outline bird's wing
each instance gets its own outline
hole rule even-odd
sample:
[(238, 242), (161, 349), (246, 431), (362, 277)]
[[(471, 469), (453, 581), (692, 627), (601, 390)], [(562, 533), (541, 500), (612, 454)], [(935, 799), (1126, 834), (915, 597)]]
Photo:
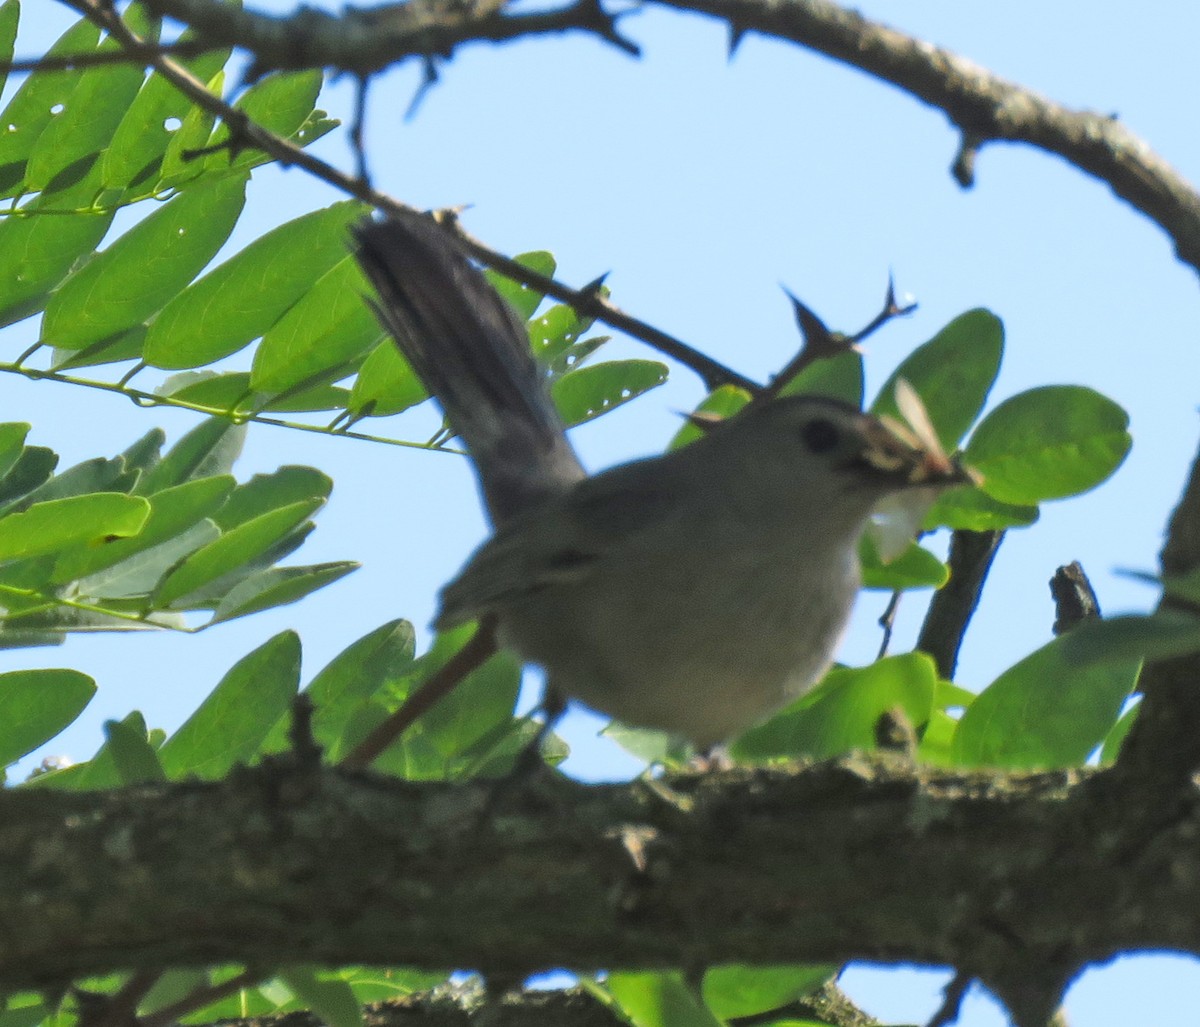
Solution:
[(617, 474), (603, 474), (579, 483), (572, 490), (506, 522), (474, 555), (460, 574), (443, 589), (437, 627), (445, 628), (493, 611), (550, 586), (585, 582), (605, 558), (635, 545), (638, 537), (651, 526), (661, 524), (667, 511), (675, 508), (658, 472), (642, 464), (629, 464), (617, 469)]

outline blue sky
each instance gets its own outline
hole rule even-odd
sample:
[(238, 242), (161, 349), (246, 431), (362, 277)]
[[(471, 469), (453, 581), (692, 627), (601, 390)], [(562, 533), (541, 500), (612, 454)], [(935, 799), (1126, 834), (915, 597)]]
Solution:
[[(583, 285), (605, 271), (617, 304), (759, 379), (789, 357), (797, 342), (783, 283), (835, 327), (852, 330), (876, 313), (889, 271), (921, 307), (868, 343), (869, 392), (906, 353), (963, 310), (985, 305), (1004, 320), (1008, 348), (992, 402), (1040, 383), (1085, 383), (1121, 403), (1131, 414), (1134, 451), (1114, 480), (1081, 499), (1046, 506), (1039, 524), (1006, 540), (960, 662), (959, 682), (977, 688), (1049, 638), (1053, 613), (1046, 582), (1057, 565), (1078, 558), (1089, 572), (1106, 613), (1147, 608), (1152, 592), (1114, 572), (1120, 568), (1153, 569), (1165, 521), (1197, 444), (1199, 294), (1195, 273), (1177, 264), (1161, 231), (1063, 161), (1023, 147), (996, 145), (982, 152), (975, 189), (964, 193), (947, 174), (957, 143), (944, 115), (831, 60), (751, 35), (729, 62), (722, 27), (708, 19), (649, 8), (622, 21), (622, 30), (645, 48), (640, 63), (589, 39), (569, 37), (469, 48), (448, 66), (412, 121), (402, 119), (420, 75), (404, 67), (377, 82), (370, 95), (369, 152), (375, 184), (414, 207), (469, 204), (468, 229), (502, 252), (551, 249), (565, 281)], [(485, 533), (469, 469), (460, 459), (263, 428), (251, 433), (240, 476), (291, 462), (314, 464), (334, 476), (335, 495), (302, 553), (306, 562), (354, 557), (365, 569), (303, 603), (192, 637), (77, 638), (61, 649), (0, 653), (0, 668), (71, 665), (97, 677), (101, 692), (87, 713), (51, 750), (85, 758), (96, 747), (103, 719), (141, 708), (152, 724), (175, 727), (236, 659), (279, 630), (295, 627), (304, 640), (306, 678), (350, 642), (386, 619), (404, 615), (425, 632), (436, 591)], [(1110, 2), (1011, 3), (1002, 7), (920, 0), (873, 0), (862, 11), (938, 43), (1067, 104), (1116, 114), (1194, 182), (1200, 179), (1194, 108), (1200, 89), (1200, 8), (1160, 0), (1138, 9)], [(195, 421), (185, 413), (140, 411), (114, 397), (0, 377), (3, 419), (33, 422), (32, 441), (57, 448), (68, 462), (118, 451), (156, 423), (176, 437)], [(1072, 1027), (1193, 1019), (1200, 1008), (1200, 967), (1190, 958), (1141, 957), (1089, 972), (1067, 1000)], [(575, 441), (592, 469), (659, 450), (703, 389), (692, 374), (680, 369), (667, 386), (575, 433)], [(880, 1018), (921, 1021), (936, 1008), (942, 974), (858, 969), (845, 978), (851, 994)], [(338, 198), (295, 171), (257, 176), (230, 252), (271, 226)], [(590, 778), (628, 775), (636, 765), (595, 734), (599, 721), (578, 715), (566, 727), (576, 773)], [(30, 55), (69, 18), (51, 0), (25, 0), (27, 30), (17, 51)], [(841, 657), (852, 664), (873, 658), (881, 599), (863, 601)], [(897, 648), (911, 642), (923, 604), (919, 597), (902, 608)], [(993, 1006), (972, 1001), (961, 1023), (977, 1027), (1003, 1022)], [(15, 356), (34, 338), (35, 322), (5, 330), (5, 352)], [(352, 161), (341, 135), (319, 142), (319, 153), (349, 169)], [(321, 105), (344, 117), (351, 97), (348, 84), (336, 84)], [(415, 438), (434, 421), (425, 412), (403, 423)], [(617, 341), (613, 355), (648, 355), (639, 344)]]

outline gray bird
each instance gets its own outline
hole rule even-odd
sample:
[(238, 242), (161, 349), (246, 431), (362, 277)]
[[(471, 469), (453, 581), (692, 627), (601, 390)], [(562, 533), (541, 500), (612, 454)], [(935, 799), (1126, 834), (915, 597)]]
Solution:
[[(972, 481), (970, 472), (943, 454), (926, 422), (907, 429), (827, 398), (796, 396), (755, 404), (684, 448), (585, 478), (546, 393), (544, 373), (532, 358), (524, 327), (444, 232), (425, 217), (359, 223), (357, 256), (379, 292), (378, 314), (471, 451), (497, 529), (442, 592), (438, 629), (492, 615), (502, 644), (545, 670), (549, 689), (629, 724), (671, 731), (704, 749), (734, 737), (810, 689), (828, 668), (847, 623), (860, 582), (857, 542), (880, 500), (906, 493), (926, 502), (940, 490)], [(912, 394), (900, 407), (920, 406)]]

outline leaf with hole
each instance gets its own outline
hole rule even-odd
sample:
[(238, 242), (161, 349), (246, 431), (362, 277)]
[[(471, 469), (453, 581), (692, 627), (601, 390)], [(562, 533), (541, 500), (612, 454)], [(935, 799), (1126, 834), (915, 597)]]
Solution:
[(59, 349), (81, 349), (137, 324), (164, 307), (205, 267), (228, 237), (244, 206), (246, 178), (240, 175), (198, 185), (180, 193), (67, 278), (47, 304), (41, 338)]
[(560, 415), (568, 427), (580, 424), (606, 413), (666, 381), (668, 374), (667, 366), (657, 361), (635, 359), (601, 363), (571, 371), (554, 382), (551, 393)]
[(142, 358), (151, 366), (167, 369), (200, 367), (234, 353), (264, 333), (314, 286), (315, 282), (346, 257), (347, 226), (367, 209), (356, 201), (345, 201), (300, 217), (270, 231), (175, 296), (149, 327)]

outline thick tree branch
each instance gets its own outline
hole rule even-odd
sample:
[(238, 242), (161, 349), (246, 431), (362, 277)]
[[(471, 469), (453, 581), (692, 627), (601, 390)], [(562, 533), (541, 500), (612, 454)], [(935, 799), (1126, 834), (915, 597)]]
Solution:
[(1200, 950), (1200, 853), (1194, 844), (1200, 813), (1196, 799), (1146, 847), (1124, 849), (1118, 817), (1090, 806), (1075, 774), (988, 776), (915, 774), (905, 759), (848, 759), (795, 773), (741, 772), (670, 781), (679, 802), (641, 785), (586, 787), (562, 779), (539, 779), (508, 790), (502, 809), (482, 819), (492, 785), (421, 785), (277, 761), (217, 783), (184, 783), (85, 795), (28, 789), (0, 793), (0, 923), (20, 926), (0, 936), (0, 985), (25, 988), (123, 967), (140, 970), (229, 962), (249, 964), (398, 964), (522, 975), (549, 968), (652, 967), (747, 962), (904, 960), (956, 966), (987, 983), (1052, 963), (1064, 979), (1086, 962), (1141, 948)]

